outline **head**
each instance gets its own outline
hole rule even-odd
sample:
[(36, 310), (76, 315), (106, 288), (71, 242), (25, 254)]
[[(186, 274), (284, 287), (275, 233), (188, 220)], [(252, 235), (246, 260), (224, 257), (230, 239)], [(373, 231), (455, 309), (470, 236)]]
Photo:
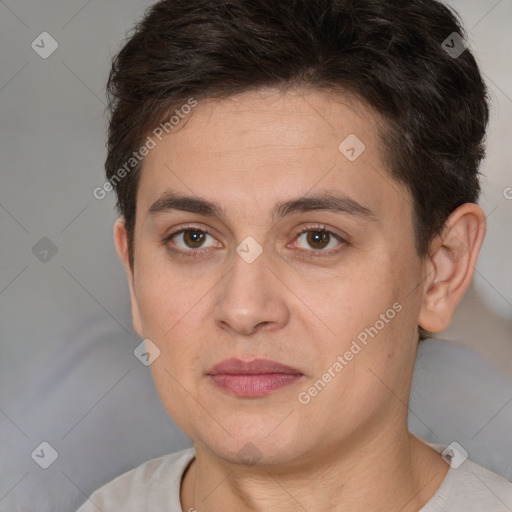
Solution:
[[(473, 57), (467, 48), (456, 58), (441, 47), (445, 38), (464, 31), (449, 8), (433, 0), (276, 2), (262, 0), (162, 1), (150, 8), (114, 61), (108, 84), (111, 113), (106, 167), (108, 179), (116, 189), (120, 218), (115, 227), (116, 245), (129, 277), (134, 327), (141, 337), (152, 340), (161, 353), (150, 366), (158, 391), (169, 413), (192, 439), (233, 462), (249, 441), (267, 463), (304, 459), (365, 435), (386, 423), (405, 425), (407, 411), (397, 396), (407, 399), (420, 329), (437, 332), (445, 329), (470, 282), (485, 229), (485, 216), (476, 203), (479, 195), (478, 166), (484, 154), (483, 142), (488, 116), (485, 88)], [(221, 359), (271, 359), (294, 368), (299, 377), (288, 385), (259, 397), (242, 397), (212, 384), (212, 369)]]

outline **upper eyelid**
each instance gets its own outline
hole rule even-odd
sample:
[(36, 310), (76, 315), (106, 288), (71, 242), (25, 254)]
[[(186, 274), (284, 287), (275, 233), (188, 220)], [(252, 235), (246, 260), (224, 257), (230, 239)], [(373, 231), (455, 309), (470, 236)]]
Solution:
[(345, 235), (342, 235), (331, 229), (327, 226), (323, 226), (322, 224), (314, 225), (315, 224), (312, 225), (303, 227), (298, 230), (295, 235), (296, 237), (304, 233), (304, 232), (313, 231), (324, 231), (333, 235), (339, 238), (340, 239), (345, 240)]

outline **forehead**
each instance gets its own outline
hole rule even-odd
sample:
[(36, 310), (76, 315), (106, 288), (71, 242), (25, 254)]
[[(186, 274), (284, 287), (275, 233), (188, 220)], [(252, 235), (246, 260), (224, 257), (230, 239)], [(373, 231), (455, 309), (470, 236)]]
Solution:
[(351, 197), (361, 204), (371, 204), (374, 211), (384, 208), (396, 215), (404, 214), (408, 207), (408, 194), (385, 170), (378, 128), (382, 121), (371, 111), (352, 97), (317, 91), (296, 90), (285, 92), (273, 90), (260, 90), (241, 94), (222, 100), (200, 102), (188, 115), (184, 115), (175, 128), (160, 141), (155, 139), (156, 145), (145, 158), (138, 193), (138, 211), (145, 212), (168, 189), (213, 200), (233, 215), (242, 214), (247, 218), (248, 211), (258, 205), (259, 215), (264, 210), (272, 211), (276, 202), (301, 195), (313, 195), (327, 191), (338, 191)]

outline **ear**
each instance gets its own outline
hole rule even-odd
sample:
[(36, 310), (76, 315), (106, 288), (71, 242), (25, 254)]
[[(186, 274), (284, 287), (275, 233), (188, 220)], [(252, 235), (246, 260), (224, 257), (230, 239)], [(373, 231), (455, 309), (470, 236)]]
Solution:
[(134, 285), (134, 271), (130, 264), (128, 247), (129, 245), (128, 234), (126, 230), (125, 223), (123, 218), (118, 218), (114, 225), (114, 241), (118, 255), (125, 269), (128, 279), (130, 294), (132, 318), (133, 326), (138, 335), (143, 338), (142, 326), (140, 316)]
[(423, 292), (424, 294), (418, 321), (420, 327), (431, 332), (440, 332), (446, 329), (449, 325), (457, 306), (472, 280), (478, 255), (484, 239), (486, 228), (486, 218), (484, 212), (476, 203), (466, 203), (457, 208), (448, 219), (442, 233), (433, 240), (427, 262), (427, 277)]

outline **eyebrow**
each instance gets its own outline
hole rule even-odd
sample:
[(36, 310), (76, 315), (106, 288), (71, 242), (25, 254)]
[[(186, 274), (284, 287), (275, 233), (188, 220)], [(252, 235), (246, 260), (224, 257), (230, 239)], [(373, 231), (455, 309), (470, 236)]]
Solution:
[[(375, 213), (343, 193), (326, 192), (321, 194), (312, 196), (304, 196), (278, 203), (274, 207), (272, 214), (272, 219), (277, 220), (296, 213), (302, 213), (312, 211), (330, 211), (372, 221), (378, 220)], [(182, 195), (173, 191), (168, 190), (149, 207), (148, 214), (156, 215), (175, 210), (188, 212), (218, 218), (224, 221), (227, 217), (225, 209), (220, 204), (195, 196)]]

